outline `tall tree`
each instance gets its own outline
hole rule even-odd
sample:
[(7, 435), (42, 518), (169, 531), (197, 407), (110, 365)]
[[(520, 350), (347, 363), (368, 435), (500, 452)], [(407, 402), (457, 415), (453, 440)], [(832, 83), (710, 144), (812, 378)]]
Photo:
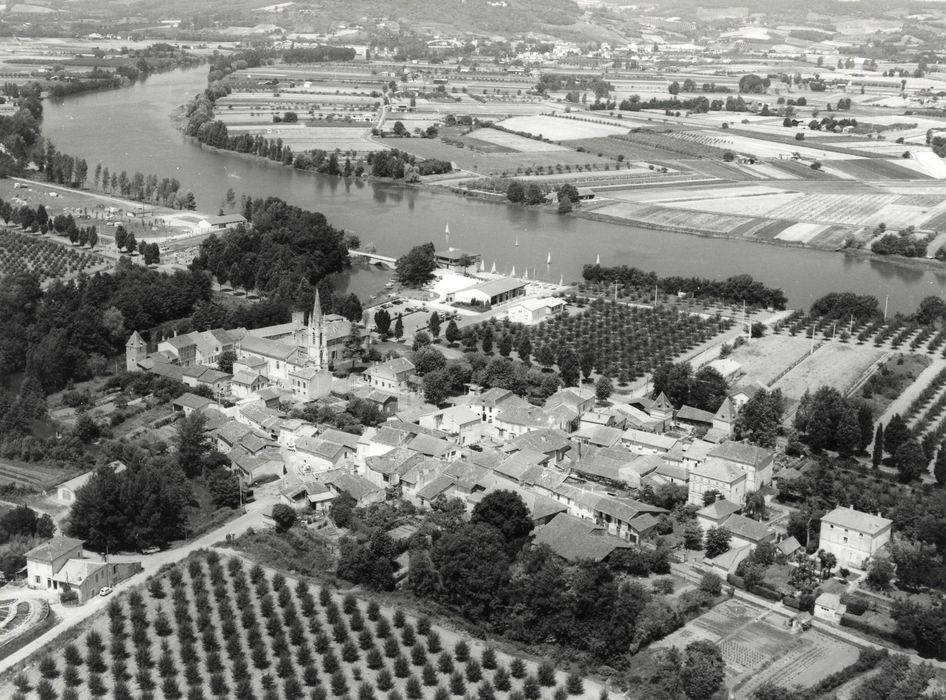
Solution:
[(874, 440), (872, 455), (872, 463), (875, 468), (879, 467), (883, 459), (884, 447), (884, 428), (882, 424), (878, 423)]
[(926, 470), (928, 463), (926, 456), (920, 444), (914, 438), (909, 438), (899, 446), (894, 456), (894, 461), (900, 477), (905, 483), (920, 478)]
[(183, 417), (178, 423), (175, 438), (175, 442), (177, 449), (177, 460), (180, 467), (185, 474), (192, 477), (202, 473), (205, 458), (210, 448), (209, 440), (205, 432), (206, 416), (196, 411)]
[(884, 431), (884, 448), (889, 454), (894, 455), (902, 444), (910, 438), (910, 431), (908, 426), (899, 414), (895, 414), (890, 420)]
[(385, 309), (379, 309), (374, 315), (374, 321), (376, 329), (383, 339), (387, 337), (390, 331), (391, 325), (391, 317), (389, 312)]
[(441, 324), (441, 320), (438, 313), (435, 309), (430, 315), (428, 322), (428, 327), (433, 338), (438, 338), (440, 334)]

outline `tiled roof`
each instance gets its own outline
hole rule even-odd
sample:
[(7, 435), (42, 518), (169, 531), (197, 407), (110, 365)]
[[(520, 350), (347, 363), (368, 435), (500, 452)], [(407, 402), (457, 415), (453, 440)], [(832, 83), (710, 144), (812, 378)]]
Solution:
[(717, 457), (743, 464), (757, 467), (767, 460), (771, 458), (772, 453), (767, 449), (746, 443), (734, 441), (728, 441), (712, 449), (707, 455), (711, 457)]
[(631, 547), (629, 542), (607, 533), (593, 522), (585, 520), (561, 512), (547, 524), (538, 529), (535, 536), (535, 544), (548, 546), (555, 553), (568, 561), (576, 561), (585, 560), (602, 561), (616, 549)]
[(859, 511), (849, 507), (838, 507), (828, 513), (821, 518), (822, 524), (826, 523), (873, 535), (890, 526), (892, 521), (881, 516)]
[(81, 548), (83, 544), (82, 540), (65, 537), (55, 537), (50, 540), (28, 551), (25, 556), (29, 559), (40, 561), (50, 562), (72, 551), (76, 548)]

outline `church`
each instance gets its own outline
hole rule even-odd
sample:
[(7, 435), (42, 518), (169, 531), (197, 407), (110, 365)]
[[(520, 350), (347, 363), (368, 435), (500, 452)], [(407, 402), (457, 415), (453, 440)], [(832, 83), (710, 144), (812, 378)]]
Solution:
[(249, 358), (258, 358), (266, 362), (265, 367), (258, 370), (273, 383), (288, 389), (298, 389), (306, 376), (311, 376), (315, 373), (329, 373), (344, 356), (344, 348), (351, 333), (352, 323), (340, 315), (322, 313), (319, 296), (317, 291), (313, 308), (306, 324), (303, 312), (294, 312), (290, 323), (250, 330), (236, 344), (235, 349), (238, 360)]
[(297, 400), (310, 400), (327, 393), (335, 364), (344, 358), (344, 348), (352, 332), (352, 323), (340, 315), (322, 313), (317, 291), (313, 309), (307, 320), (303, 311), (294, 312), (289, 323), (255, 329), (217, 330), (176, 335), (160, 342), (156, 353), (149, 354), (144, 339), (135, 331), (126, 345), (126, 364), (129, 371), (147, 370), (152, 371), (178, 369), (181, 374), (216, 363), (215, 357), (224, 351), (232, 350), (236, 356), (233, 371), (233, 391), (242, 386), (271, 385), (291, 391)]

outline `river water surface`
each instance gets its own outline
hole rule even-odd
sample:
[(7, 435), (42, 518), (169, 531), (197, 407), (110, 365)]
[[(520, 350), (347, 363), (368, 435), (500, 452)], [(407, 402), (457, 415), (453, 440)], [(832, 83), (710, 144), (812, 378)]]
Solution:
[[(258, 159), (207, 150), (182, 136), (168, 115), (206, 87), (206, 65), (152, 76), (147, 81), (126, 89), (73, 96), (64, 101), (45, 103), (44, 132), (60, 151), (87, 159), (92, 172), (97, 162), (110, 169), (175, 177), (197, 196), (199, 210), (215, 214), (230, 187), (238, 196), (277, 196), (293, 204), (324, 213), (331, 224), (358, 234), (364, 244), (373, 244), (380, 253), (396, 257), (418, 243), (432, 241), (439, 247), (447, 245), (443, 229), (450, 224), (449, 245), (481, 253), (490, 267), (494, 260), (502, 273), (515, 266), (519, 276), (525, 268), (546, 280), (578, 280), (582, 266), (600, 256), (602, 264), (628, 264), (664, 275), (696, 275), (718, 279), (743, 272), (785, 291), (791, 306), (800, 307), (830, 291), (855, 291), (889, 299), (891, 311), (912, 311), (924, 296), (940, 295), (946, 273), (912, 269), (881, 260), (849, 257), (836, 253), (670, 233), (588, 220), (432, 192), (306, 173)], [(361, 280), (351, 280), (350, 289), (364, 292), (367, 275), (360, 273)]]

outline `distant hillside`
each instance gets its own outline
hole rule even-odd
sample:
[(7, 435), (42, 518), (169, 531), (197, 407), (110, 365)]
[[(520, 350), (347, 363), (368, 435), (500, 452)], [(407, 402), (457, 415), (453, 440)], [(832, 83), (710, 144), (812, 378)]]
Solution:
[[(200, 26), (272, 23), (290, 29), (302, 29), (314, 26), (320, 29), (333, 22), (369, 25), (371, 20), (383, 17), (406, 24), (405, 29), (435, 26), (452, 27), (454, 31), (504, 34), (533, 31), (538, 32), (574, 24), (582, 13), (573, 0), (299, 0), (290, 4), (263, 0), (202, 0), (198, 3), (188, 0), (162, 0), (159, 4), (149, 0), (101, 0), (96, 5), (97, 14), (103, 9), (124, 17), (138, 15), (154, 18), (181, 18), (187, 25), (196, 19)], [(284, 5), (283, 11), (268, 11), (264, 8)], [(88, 8), (88, 4), (80, 1), (76, 6)]]

